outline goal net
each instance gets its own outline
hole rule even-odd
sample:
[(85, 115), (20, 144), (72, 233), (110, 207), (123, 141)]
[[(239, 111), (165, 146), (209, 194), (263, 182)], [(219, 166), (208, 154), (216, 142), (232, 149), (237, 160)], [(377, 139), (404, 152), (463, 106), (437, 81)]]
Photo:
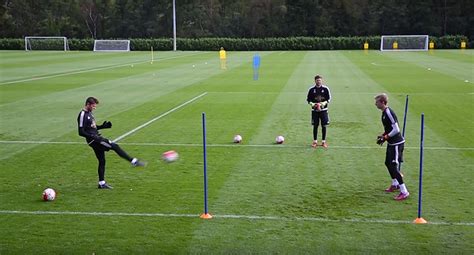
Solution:
[(130, 40), (95, 40), (94, 43), (94, 51), (110, 51), (114, 52), (123, 51), (130, 51)]
[(381, 51), (428, 51), (429, 37), (428, 35), (387, 35), (381, 37), (381, 41), (380, 48)]
[(25, 51), (38, 50), (46, 50), (61, 51), (65, 51), (69, 50), (68, 41), (66, 37), (60, 36), (25, 36), (24, 41), (25, 39)]

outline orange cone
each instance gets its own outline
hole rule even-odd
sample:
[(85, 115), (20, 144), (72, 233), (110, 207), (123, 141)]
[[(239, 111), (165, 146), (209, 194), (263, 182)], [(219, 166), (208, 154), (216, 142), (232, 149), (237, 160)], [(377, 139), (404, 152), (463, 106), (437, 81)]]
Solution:
[(428, 223), (426, 220), (420, 217), (421, 218), (416, 218), (413, 222), (413, 223), (418, 224), (424, 224)]
[(210, 214), (208, 213), (204, 213), (200, 215), (200, 218), (203, 219), (211, 219), (214, 217)]

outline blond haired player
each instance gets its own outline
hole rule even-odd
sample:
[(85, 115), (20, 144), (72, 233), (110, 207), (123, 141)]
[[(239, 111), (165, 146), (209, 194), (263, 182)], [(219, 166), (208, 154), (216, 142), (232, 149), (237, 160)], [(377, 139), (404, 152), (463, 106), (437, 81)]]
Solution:
[(403, 153), (405, 140), (403, 136), (401, 135), (396, 114), (392, 109), (388, 107), (388, 96), (383, 93), (375, 96), (375, 106), (382, 111), (382, 116), (381, 118), (384, 129), (383, 133), (377, 137), (377, 144), (381, 145), (387, 140), (387, 145), (385, 163), (386, 166), (392, 179), (392, 184), (384, 191), (389, 192), (393, 192), (397, 190), (401, 192), (393, 198), (396, 200), (405, 200), (410, 195), (406, 187), (402, 176), (399, 170), (399, 166), (400, 162), (403, 162)]

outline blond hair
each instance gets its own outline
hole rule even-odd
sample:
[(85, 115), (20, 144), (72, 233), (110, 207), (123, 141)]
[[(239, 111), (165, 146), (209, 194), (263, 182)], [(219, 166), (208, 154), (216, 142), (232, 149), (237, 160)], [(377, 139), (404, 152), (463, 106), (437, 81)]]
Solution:
[(385, 104), (389, 103), (388, 102), (388, 98), (387, 94), (383, 93), (381, 93), (374, 97), (375, 100), (378, 101), (383, 102)]

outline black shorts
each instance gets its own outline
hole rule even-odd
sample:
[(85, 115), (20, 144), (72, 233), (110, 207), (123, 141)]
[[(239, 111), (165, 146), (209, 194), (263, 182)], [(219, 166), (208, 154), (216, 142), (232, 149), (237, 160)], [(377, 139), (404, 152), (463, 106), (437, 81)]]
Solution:
[(399, 165), (400, 162), (403, 162), (403, 159), (404, 143), (397, 145), (387, 145), (386, 153), (386, 157), (385, 162), (386, 165), (394, 163), (398, 165)]
[(90, 147), (91, 147), (95, 150), (99, 150), (108, 151), (112, 148), (112, 143), (111, 141), (107, 139), (104, 139), (99, 142), (94, 140), (88, 143)]
[(328, 111), (319, 111), (321, 112), (316, 111), (312, 111), (312, 115), (311, 124), (315, 126), (319, 126), (320, 121), (322, 126), (326, 126), (329, 125), (329, 120)]

